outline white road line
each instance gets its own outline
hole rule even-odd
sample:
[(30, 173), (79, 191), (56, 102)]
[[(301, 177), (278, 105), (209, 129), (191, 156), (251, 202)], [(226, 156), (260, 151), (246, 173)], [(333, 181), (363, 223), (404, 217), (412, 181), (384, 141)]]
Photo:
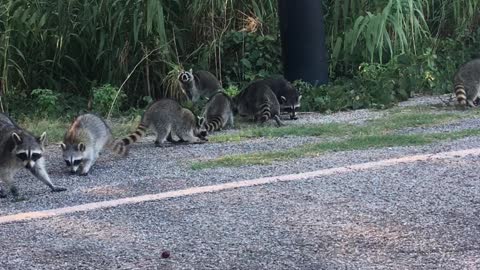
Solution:
[(47, 218), (79, 212), (86, 212), (125, 205), (162, 200), (199, 194), (210, 193), (241, 188), (250, 187), (280, 182), (299, 181), (318, 177), (364, 170), (381, 168), (401, 164), (412, 163), (422, 161), (429, 161), (465, 157), (469, 155), (480, 155), (480, 147), (475, 149), (437, 153), (435, 154), (417, 155), (357, 164), (348, 166), (325, 169), (303, 173), (286, 175), (231, 182), (222, 184), (199, 187), (194, 187), (186, 189), (133, 197), (91, 203), (42, 211), (28, 212), (4, 216), (0, 216), (0, 224), (26, 221), (31, 220)]

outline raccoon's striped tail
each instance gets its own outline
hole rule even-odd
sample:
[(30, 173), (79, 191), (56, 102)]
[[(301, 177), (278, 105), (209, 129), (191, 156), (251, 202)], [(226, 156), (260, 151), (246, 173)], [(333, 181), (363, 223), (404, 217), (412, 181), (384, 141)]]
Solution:
[(136, 142), (145, 136), (147, 130), (147, 126), (142, 123), (140, 123), (135, 131), (122, 139), (116, 141), (113, 148), (113, 151), (120, 155), (127, 155), (128, 153), (129, 145)]
[(260, 106), (261, 108), (259, 112), (260, 118), (260, 120), (262, 123), (268, 121), (272, 116), (270, 106), (267, 101)]
[(467, 98), (465, 89), (463, 84), (461, 83), (457, 84), (456, 84), (454, 89), (457, 100), (460, 105), (465, 106), (467, 105)]
[(221, 117), (219, 116), (212, 116), (214, 117), (209, 117), (208, 121), (205, 125), (206, 128), (208, 132), (216, 131), (221, 129), (223, 126), (223, 122)]
[(112, 149), (111, 147), (112, 151), (113, 152), (121, 156), (126, 156), (128, 153), (129, 148), (125, 145), (124, 144), (122, 140), (116, 140), (113, 144)]

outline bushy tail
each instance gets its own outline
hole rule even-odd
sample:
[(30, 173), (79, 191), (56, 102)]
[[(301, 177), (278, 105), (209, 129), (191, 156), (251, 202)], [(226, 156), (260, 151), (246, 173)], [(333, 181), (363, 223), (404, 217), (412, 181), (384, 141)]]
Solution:
[(125, 145), (124, 144), (122, 140), (116, 140), (113, 144), (112, 148), (111, 149), (113, 152), (121, 156), (126, 156), (128, 153), (128, 147)]
[(268, 102), (266, 102), (262, 104), (261, 107), (259, 115), (260, 115), (260, 120), (262, 123), (268, 121), (272, 116), (270, 106)]
[(145, 136), (147, 130), (147, 126), (142, 123), (140, 123), (135, 131), (122, 139), (116, 141), (113, 148), (113, 151), (120, 155), (127, 155), (128, 153), (128, 146), (131, 144), (136, 142)]
[(461, 105), (465, 106), (467, 103), (467, 98), (465, 89), (463, 84), (462, 83), (458, 83), (457, 85), (456, 83), (454, 90), (455, 88), (455, 94), (458, 101), (460, 105)]
[(212, 116), (214, 117), (209, 117), (208, 122), (205, 124), (206, 126), (207, 131), (210, 132), (214, 131), (219, 130), (222, 128), (223, 124), (222, 117), (218, 116)]

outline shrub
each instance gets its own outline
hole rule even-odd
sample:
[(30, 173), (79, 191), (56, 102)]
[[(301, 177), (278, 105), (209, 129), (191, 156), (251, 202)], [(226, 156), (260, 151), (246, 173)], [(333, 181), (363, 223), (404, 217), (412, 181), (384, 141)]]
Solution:
[(222, 42), (222, 62), (225, 69), (223, 75), (227, 84), (233, 84), (237, 85), (241, 83), (249, 82), (258, 78), (264, 78), (272, 75), (281, 73), (281, 48), (279, 38), (273, 35), (263, 35), (256, 33), (251, 33), (232, 31), (224, 36)]
[(37, 113), (38, 113), (42, 116), (47, 116), (58, 115), (60, 111), (58, 100), (60, 95), (56, 93), (49, 89), (35, 89), (31, 92), (32, 100), (35, 105), (35, 109)]
[(303, 82), (294, 82), (302, 94), (302, 109), (313, 111), (334, 111), (351, 109), (372, 108), (387, 108), (399, 101), (406, 100), (411, 96), (413, 92), (421, 90), (422, 85), (430, 78), (420, 71), (423, 67), (415, 64), (416, 56), (401, 55), (394, 58), (386, 64), (372, 63), (363, 63), (359, 65), (357, 73), (351, 78), (339, 78), (330, 84), (316, 87)]
[(233, 85), (230, 85), (229, 87), (225, 89), (225, 93), (231, 97), (233, 97), (237, 95), (240, 91), (238, 87)]
[(115, 97), (117, 96), (118, 88), (115, 87), (108, 84), (105, 85), (101, 86), (93, 89), (93, 110), (99, 113), (104, 116), (107, 116), (113, 103), (114, 103), (112, 113), (114, 114), (118, 114), (120, 110), (121, 104), (126, 100), (126, 95), (121, 90), (115, 102)]

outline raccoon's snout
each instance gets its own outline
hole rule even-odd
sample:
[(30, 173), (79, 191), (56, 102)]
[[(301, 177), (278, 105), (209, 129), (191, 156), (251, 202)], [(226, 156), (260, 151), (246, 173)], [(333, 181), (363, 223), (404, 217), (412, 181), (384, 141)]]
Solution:
[(188, 82), (189, 80), (189, 76), (186, 74), (182, 74), (180, 79), (181, 79), (182, 82)]
[(201, 137), (206, 137), (208, 134), (208, 132), (206, 131), (201, 131), (200, 134)]
[(75, 175), (76, 174), (79, 167), (80, 166), (71, 166), (70, 169), (70, 173), (71, 175)]
[(34, 167), (35, 163), (32, 161), (27, 161), (25, 165), (25, 168), (28, 169), (32, 169)]

